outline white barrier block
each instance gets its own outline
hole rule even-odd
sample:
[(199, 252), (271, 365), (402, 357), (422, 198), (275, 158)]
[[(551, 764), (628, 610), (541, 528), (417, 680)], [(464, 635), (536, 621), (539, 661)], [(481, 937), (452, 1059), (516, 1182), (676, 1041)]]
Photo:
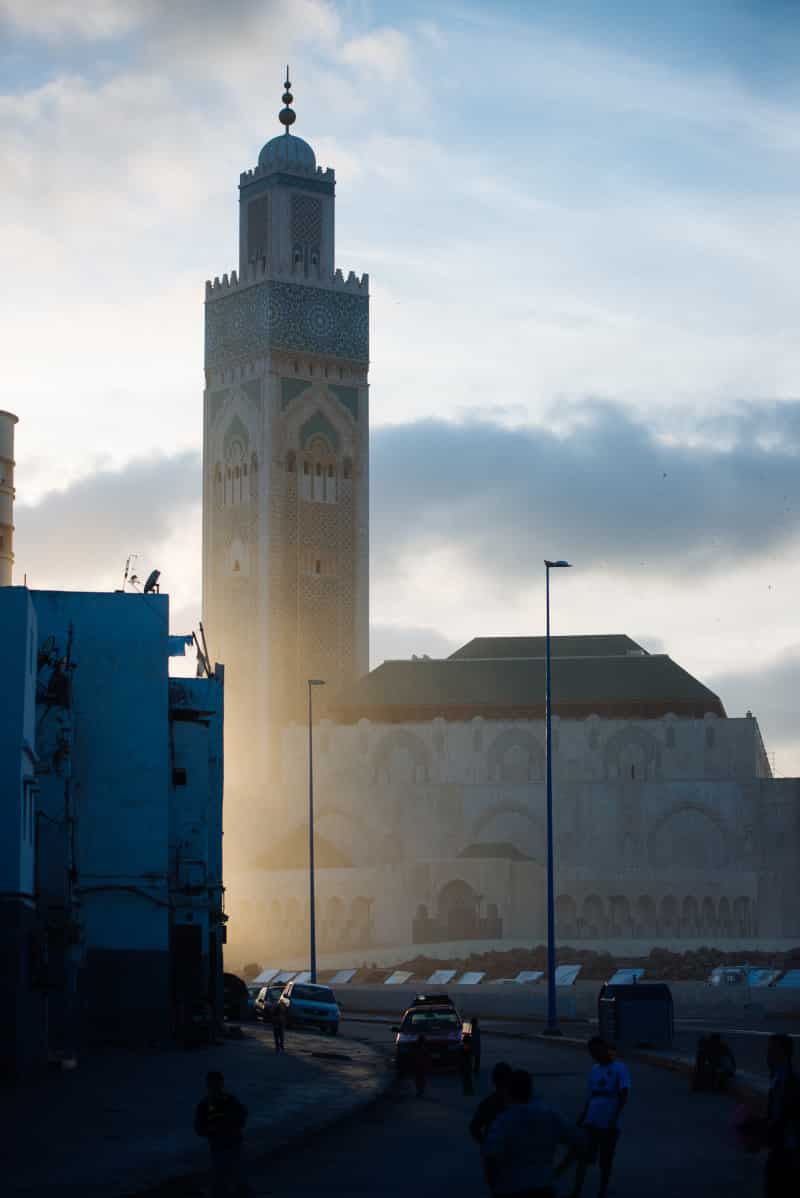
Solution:
[(285, 984), (292, 980), (296, 977), (296, 972), (290, 970), (288, 971), (281, 971), (273, 979), (276, 984), (281, 983)]
[(311, 977), (311, 971), (309, 970), (298, 972), (291, 980), (298, 983), (305, 983), (310, 981)]
[(263, 969), (252, 981), (249, 985), (267, 985), (275, 978), (278, 973), (278, 969)]
[(485, 971), (480, 972), (476, 971), (471, 972), (465, 972), (459, 980), (455, 983), (458, 985), (475, 985), (479, 984), (485, 975)]
[(427, 984), (432, 985), (447, 985), (456, 975), (457, 970), (451, 970), (441, 969), (435, 971), (427, 980)]
[(557, 987), (563, 987), (570, 986), (574, 984), (582, 968), (582, 965), (561, 965), (556, 967), (555, 983)]
[(334, 975), (329, 984), (334, 985), (344, 985), (351, 981), (357, 972), (357, 969), (347, 969), (339, 971)]
[(544, 975), (543, 971), (534, 970), (532, 971), (520, 971), (513, 980), (516, 984), (526, 984), (538, 982)]
[(787, 989), (795, 989), (800, 988), (800, 969), (791, 969), (775, 984), (776, 988)]
[(406, 971), (394, 971), (390, 976), (386, 978), (383, 984), (386, 985), (399, 985), (411, 979), (413, 975), (412, 972)]
[(645, 972), (644, 968), (623, 968), (616, 971), (608, 981), (608, 984), (618, 985), (634, 983), (644, 976)]

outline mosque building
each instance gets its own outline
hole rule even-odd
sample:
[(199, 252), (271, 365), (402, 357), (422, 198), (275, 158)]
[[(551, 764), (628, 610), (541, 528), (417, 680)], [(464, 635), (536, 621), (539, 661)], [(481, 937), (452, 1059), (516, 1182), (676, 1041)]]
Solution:
[[(240, 176), (240, 269), (207, 285), (204, 471), (204, 621), (213, 653), (226, 664), (227, 826), (245, 847), (232, 878), (230, 946), (242, 959), (302, 959), (308, 926), (308, 679), (323, 679), (315, 728), (317, 923), (322, 954), (367, 958), (379, 949), (464, 953), (467, 945), (538, 943), (544, 937), (544, 644), (539, 637), (477, 637), (445, 660), (391, 661), (368, 672), (368, 282), (334, 269), (334, 172), (318, 168), (312, 147), (289, 131), (295, 119), (287, 71), (281, 134), (264, 145), (255, 169)], [(773, 778), (755, 717), (729, 718), (719, 697), (664, 654), (651, 654), (624, 634), (553, 638), (553, 685), (557, 930), (560, 940), (633, 952), (654, 945), (786, 946), (800, 935), (800, 780)]]

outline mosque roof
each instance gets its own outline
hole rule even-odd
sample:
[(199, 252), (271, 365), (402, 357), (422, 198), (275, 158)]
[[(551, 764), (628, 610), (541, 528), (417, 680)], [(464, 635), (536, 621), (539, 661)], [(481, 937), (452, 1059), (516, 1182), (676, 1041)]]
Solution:
[[(647, 651), (625, 634), (603, 634), (599, 635), (551, 636), (551, 657), (587, 657), (602, 656), (647, 655)], [(545, 656), (545, 637), (504, 636), (500, 637), (479, 637), (473, 639), (450, 655), (449, 660), (485, 658), (537, 658)]]
[[(496, 719), (545, 718), (545, 662), (542, 656), (520, 657), (505, 656), (465, 658), (466, 646), (450, 659), (388, 660), (336, 697), (330, 714), (347, 723), (364, 717), (378, 722), (423, 722), (439, 716), (462, 721), (477, 716)], [(658, 718), (669, 713), (698, 719), (709, 713), (723, 718), (727, 714), (718, 696), (665, 654), (647, 654), (632, 642), (634, 653), (627, 649), (621, 654), (601, 654), (594, 643), (586, 655), (567, 655), (558, 649), (578, 647), (584, 638), (553, 638), (552, 713), (565, 718), (585, 718), (593, 714), (607, 718)], [(525, 644), (537, 647), (542, 638), (519, 638)], [(495, 638), (479, 639), (469, 644), (482, 648)], [(628, 637), (604, 639), (628, 642)]]

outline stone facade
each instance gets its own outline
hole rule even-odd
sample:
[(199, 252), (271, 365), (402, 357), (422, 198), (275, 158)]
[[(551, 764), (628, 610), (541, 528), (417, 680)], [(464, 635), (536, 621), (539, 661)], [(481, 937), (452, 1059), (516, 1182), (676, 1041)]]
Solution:
[(321, 712), (329, 696), (368, 669), (368, 279), (335, 271), (333, 231), (334, 173), (317, 169), (311, 147), (287, 133), (264, 146), (256, 169), (241, 176), (240, 271), (207, 284), (204, 441), (203, 619), (210, 647), (227, 664), (226, 742), (229, 790), (236, 806), (235, 834), (245, 838), (261, 814), (252, 801), (280, 770), (280, 726), (304, 716), (307, 678), (322, 678), (328, 686), (317, 698)]
[[(772, 779), (755, 718), (705, 718), (609, 719), (554, 719), (554, 769), (557, 924), (561, 942), (693, 945), (786, 941), (800, 936), (800, 781)], [(321, 951), (332, 953), (394, 945), (413, 951), (415, 945), (460, 942), (539, 942), (545, 935), (545, 722), (476, 718), (464, 722), (436, 719), (418, 723), (322, 722), (316, 734), (315, 771), (316, 832), (319, 857), (335, 865), (318, 871), (317, 890)], [(306, 874), (302, 868), (250, 872), (240, 919), (249, 936), (255, 927), (278, 929), (278, 953), (302, 947), (307, 925)], [(305, 729), (287, 728), (281, 810), (272, 830), (292, 841), (292, 828), (308, 829), (296, 812), (307, 787)]]

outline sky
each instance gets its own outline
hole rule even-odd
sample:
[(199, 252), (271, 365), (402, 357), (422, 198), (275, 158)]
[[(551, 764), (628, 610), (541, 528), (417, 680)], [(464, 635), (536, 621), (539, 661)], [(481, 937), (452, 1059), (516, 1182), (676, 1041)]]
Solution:
[(476, 635), (531, 634), (543, 628), (543, 557), (566, 557), (576, 567), (553, 578), (553, 632), (626, 632), (654, 651), (666, 652), (719, 693), (730, 715), (757, 714), (777, 774), (800, 775), (800, 630), (800, 339), (800, 8), (790, 0), (650, 3), (579, 0), (481, 4), (307, 0), (0, 0), (0, 250), (4, 262), (2, 406), (17, 413), (17, 579), (38, 587), (118, 587), (130, 552), (142, 576), (158, 565), (181, 632), (196, 623), (200, 600), (200, 465), (204, 280), (236, 266), (238, 177), (277, 131), (284, 64), (291, 63), (298, 133), (337, 174), (337, 264), (371, 276), (371, 600), (373, 661), (416, 653), (443, 654)]

